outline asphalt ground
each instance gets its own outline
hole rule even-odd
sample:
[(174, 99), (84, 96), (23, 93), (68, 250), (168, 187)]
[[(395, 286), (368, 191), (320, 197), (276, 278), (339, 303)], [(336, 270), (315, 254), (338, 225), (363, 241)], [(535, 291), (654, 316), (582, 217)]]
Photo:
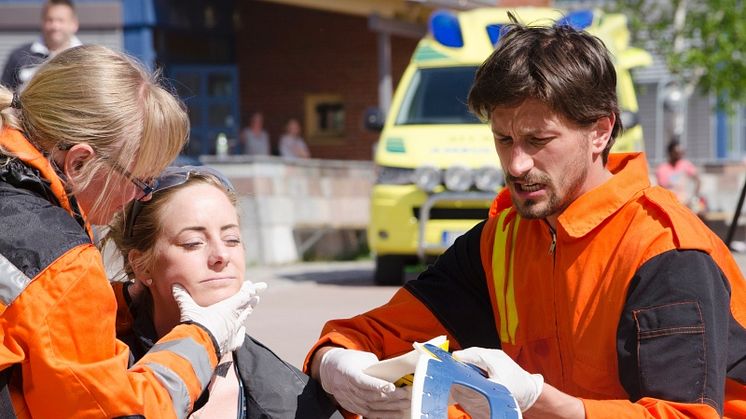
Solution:
[[(261, 301), (246, 323), (248, 332), (270, 348), (282, 358), (300, 368), (309, 349), (316, 341), (325, 322), (330, 319), (348, 318), (385, 303), (399, 287), (380, 287), (373, 284), (374, 263), (370, 261), (353, 262), (305, 263), (276, 267), (253, 267), (248, 269), (247, 278), (255, 282), (264, 281), (270, 286), (261, 296)], [(741, 268), (742, 272), (746, 272), (746, 253), (734, 253), (735, 258)], [(407, 279), (413, 279), (417, 274), (409, 274)]]
[(374, 263), (370, 261), (356, 262), (306, 263), (277, 267), (261, 267), (249, 268), (246, 277), (255, 282), (262, 281), (268, 283), (268, 289), (261, 294), (261, 301), (246, 323), (248, 333), (266, 345), (282, 358), (295, 366), (300, 367), (309, 349), (316, 341), (325, 322), (330, 319), (348, 318), (385, 303), (399, 287), (381, 287), (373, 285), (373, 273)]

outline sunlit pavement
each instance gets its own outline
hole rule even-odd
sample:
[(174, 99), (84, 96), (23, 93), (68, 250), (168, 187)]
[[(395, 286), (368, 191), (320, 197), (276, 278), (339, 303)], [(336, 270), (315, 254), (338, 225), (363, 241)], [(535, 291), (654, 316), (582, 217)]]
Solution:
[(248, 269), (247, 278), (253, 281), (263, 281), (268, 283), (269, 288), (261, 294), (261, 301), (246, 323), (248, 332), (293, 365), (300, 367), (308, 350), (317, 339), (325, 320), (336, 318), (346, 318), (382, 304), (388, 300), (398, 288), (374, 286), (372, 278), (374, 263), (370, 261), (356, 262), (304, 263), (278, 267), (257, 267)]
[[(262, 281), (269, 283), (269, 288), (262, 294), (261, 301), (246, 323), (248, 332), (273, 350), (282, 358), (294, 365), (300, 367), (310, 346), (315, 342), (325, 321), (334, 318), (346, 318), (370, 309), (386, 302), (398, 288), (374, 286), (372, 279), (374, 263), (370, 261), (355, 262), (303, 263), (279, 267), (254, 267), (247, 270), (247, 278), (255, 282)], [(742, 271), (746, 272), (746, 253), (733, 253)], [(409, 274), (408, 280), (417, 275)]]

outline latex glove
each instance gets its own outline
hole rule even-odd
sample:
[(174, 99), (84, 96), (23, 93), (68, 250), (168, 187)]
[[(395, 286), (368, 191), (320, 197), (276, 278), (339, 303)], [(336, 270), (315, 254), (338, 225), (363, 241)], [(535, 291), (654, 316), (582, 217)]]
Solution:
[(411, 390), (404, 388), (396, 388), (393, 383), (370, 376), (362, 372), (367, 367), (378, 362), (378, 358), (373, 353), (339, 348), (333, 348), (324, 354), (319, 367), (319, 375), (322, 386), (327, 393), (331, 394), (344, 409), (367, 418), (402, 418), (409, 410), (411, 402)]
[[(473, 347), (467, 349), (453, 352), (453, 357), (459, 361), (476, 365), (486, 371), (490, 380), (504, 385), (512, 394), (522, 412), (531, 408), (543, 390), (544, 378), (539, 374), (531, 374), (523, 369), (501, 350)], [(486, 398), (479, 394), (462, 386), (453, 386), (453, 398), (473, 417), (489, 417), (489, 410)]]
[(267, 288), (267, 284), (262, 282), (255, 284), (246, 280), (239, 291), (233, 296), (209, 306), (203, 307), (197, 304), (185, 289), (178, 284), (173, 285), (172, 292), (180, 310), (180, 321), (185, 322), (194, 322), (208, 330), (218, 345), (218, 357), (233, 351), (242, 345), (245, 337), (245, 328), (244, 323), (259, 301), (258, 293)]

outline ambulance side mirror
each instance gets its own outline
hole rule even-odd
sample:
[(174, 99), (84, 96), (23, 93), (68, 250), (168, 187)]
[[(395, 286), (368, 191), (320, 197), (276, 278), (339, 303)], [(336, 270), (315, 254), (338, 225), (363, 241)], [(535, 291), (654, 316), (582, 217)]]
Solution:
[(630, 129), (640, 124), (640, 118), (637, 112), (626, 111), (622, 111), (620, 117), (624, 130)]
[(364, 125), (366, 129), (371, 131), (380, 132), (383, 128), (385, 121), (385, 117), (383, 113), (380, 108), (374, 107), (370, 107), (365, 110), (364, 117)]

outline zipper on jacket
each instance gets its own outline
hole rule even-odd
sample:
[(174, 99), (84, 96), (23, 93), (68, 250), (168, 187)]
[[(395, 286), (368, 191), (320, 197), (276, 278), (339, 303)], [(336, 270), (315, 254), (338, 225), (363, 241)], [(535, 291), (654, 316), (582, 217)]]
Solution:
[(558, 319), (557, 296), (556, 291), (557, 285), (555, 282), (556, 260), (556, 250), (557, 242), (556, 231), (545, 219), (551, 238), (551, 242), (547, 253), (552, 256), (552, 271), (551, 275), (552, 289), (552, 306), (554, 314), (554, 327), (555, 325), (557, 344), (559, 349), (558, 354), (560, 366), (560, 379), (563, 384), (565, 383), (565, 361), (563, 355), (563, 340), (560, 333), (560, 327), (558, 323)]

